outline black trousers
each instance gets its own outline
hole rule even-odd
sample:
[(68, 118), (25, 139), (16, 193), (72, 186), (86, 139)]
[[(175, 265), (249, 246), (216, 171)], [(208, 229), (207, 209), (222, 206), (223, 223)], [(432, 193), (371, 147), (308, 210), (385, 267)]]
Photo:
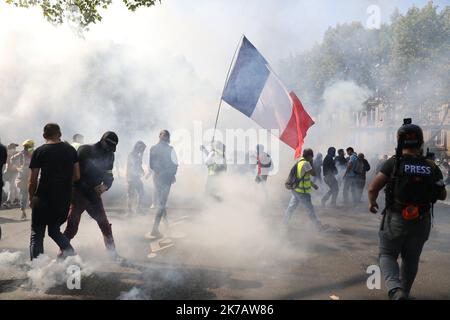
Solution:
[(66, 208), (55, 206), (34, 196), (32, 206), (32, 221), (31, 226), (30, 249), (30, 256), (31, 260), (36, 259), (39, 255), (44, 253), (44, 238), (46, 229), (48, 229), (48, 236), (56, 243), (63, 253), (72, 253), (74, 250), (70, 244), (70, 240), (60, 232), (60, 227), (64, 219), (59, 216), (63, 214), (67, 217), (67, 212)]
[(73, 249), (68, 238), (63, 235), (60, 230), (60, 225), (51, 224), (47, 225), (36, 225), (32, 224), (31, 230), (30, 249), (30, 256), (31, 260), (36, 259), (39, 255), (44, 253), (44, 245), (43, 245), (45, 234), (46, 229), (48, 226), (48, 234), (54, 241), (62, 251), (73, 251)]

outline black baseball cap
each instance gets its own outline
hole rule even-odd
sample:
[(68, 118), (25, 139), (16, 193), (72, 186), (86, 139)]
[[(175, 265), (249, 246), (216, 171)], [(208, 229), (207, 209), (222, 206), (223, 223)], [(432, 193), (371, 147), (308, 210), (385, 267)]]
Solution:
[(114, 152), (116, 151), (116, 147), (119, 141), (117, 134), (111, 131), (109, 131), (104, 133), (101, 139), (101, 141), (105, 141), (107, 144), (111, 146)]

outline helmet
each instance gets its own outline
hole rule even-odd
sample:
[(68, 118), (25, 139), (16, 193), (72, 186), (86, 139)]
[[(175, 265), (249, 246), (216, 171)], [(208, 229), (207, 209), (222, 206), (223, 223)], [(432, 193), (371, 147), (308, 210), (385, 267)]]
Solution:
[(23, 147), (28, 148), (33, 148), (35, 144), (33, 140), (29, 139), (27, 140), (25, 140), (22, 144)]
[(399, 144), (404, 148), (421, 148), (424, 142), (423, 133), (422, 129), (418, 126), (413, 124), (404, 124), (398, 129), (397, 134), (397, 139)]

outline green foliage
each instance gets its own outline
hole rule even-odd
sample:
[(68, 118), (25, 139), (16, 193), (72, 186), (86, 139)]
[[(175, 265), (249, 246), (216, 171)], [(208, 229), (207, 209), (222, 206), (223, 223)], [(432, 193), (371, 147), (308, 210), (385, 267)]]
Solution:
[(374, 95), (395, 103), (408, 104), (414, 108), (424, 104), (438, 104), (450, 101), (450, 7), (448, 6), (440, 10), (430, 2), (421, 9), (412, 6), (404, 16), (397, 11), (392, 16), (390, 24), (381, 26), (380, 30), (367, 30), (359, 23), (343, 24), (327, 30), (322, 43), (315, 46), (309, 51), (290, 58), (282, 62), (283, 72), (291, 87), (298, 91), (305, 103), (311, 105), (320, 105), (323, 93), (328, 84), (338, 80), (346, 80), (353, 81), (372, 90)]
[[(74, 23), (83, 30), (87, 30), (89, 25), (102, 21), (102, 17), (99, 11), (101, 9), (107, 9), (112, 2), (112, 0), (6, 0), (6, 3), (25, 8), (33, 7), (37, 6), (41, 7), (44, 17), (50, 22), (54, 24), (63, 24), (66, 20)], [(124, 3), (129, 10), (134, 11), (140, 7), (151, 7), (161, 0), (123, 0)]]

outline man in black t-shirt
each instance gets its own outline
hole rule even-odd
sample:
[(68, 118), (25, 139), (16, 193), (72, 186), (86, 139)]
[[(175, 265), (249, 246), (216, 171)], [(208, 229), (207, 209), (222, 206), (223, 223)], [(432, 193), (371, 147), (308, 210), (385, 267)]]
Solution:
[(36, 258), (44, 252), (43, 243), (46, 227), (48, 227), (48, 234), (54, 240), (61, 250), (60, 258), (75, 254), (68, 238), (63, 235), (60, 231), (60, 227), (66, 220), (68, 215), (70, 203), (72, 187), (72, 182), (78, 180), (80, 175), (77, 154), (74, 148), (68, 144), (61, 141), (61, 132), (58, 125), (50, 123), (44, 127), (44, 137), (47, 143), (34, 150), (30, 164), (31, 173), (28, 187), (30, 203), (32, 210), (32, 221), (31, 230), (30, 253), (31, 259)]
[[(379, 261), (381, 270), (384, 276), (389, 298), (393, 300), (404, 300), (408, 298), (417, 273), (422, 249), (430, 234), (432, 215), (432, 206), (438, 200), (445, 200), (447, 195), (444, 184), (442, 173), (437, 165), (432, 161), (425, 158), (420, 152), (424, 142), (422, 128), (405, 121), (404, 125), (398, 130), (398, 150), (402, 152), (385, 162), (368, 188), (369, 204), (369, 211), (376, 214), (378, 210), (377, 198), (379, 193), (386, 185), (386, 206), (379, 233)], [(402, 260), (401, 269), (397, 260), (400, 256)]]

